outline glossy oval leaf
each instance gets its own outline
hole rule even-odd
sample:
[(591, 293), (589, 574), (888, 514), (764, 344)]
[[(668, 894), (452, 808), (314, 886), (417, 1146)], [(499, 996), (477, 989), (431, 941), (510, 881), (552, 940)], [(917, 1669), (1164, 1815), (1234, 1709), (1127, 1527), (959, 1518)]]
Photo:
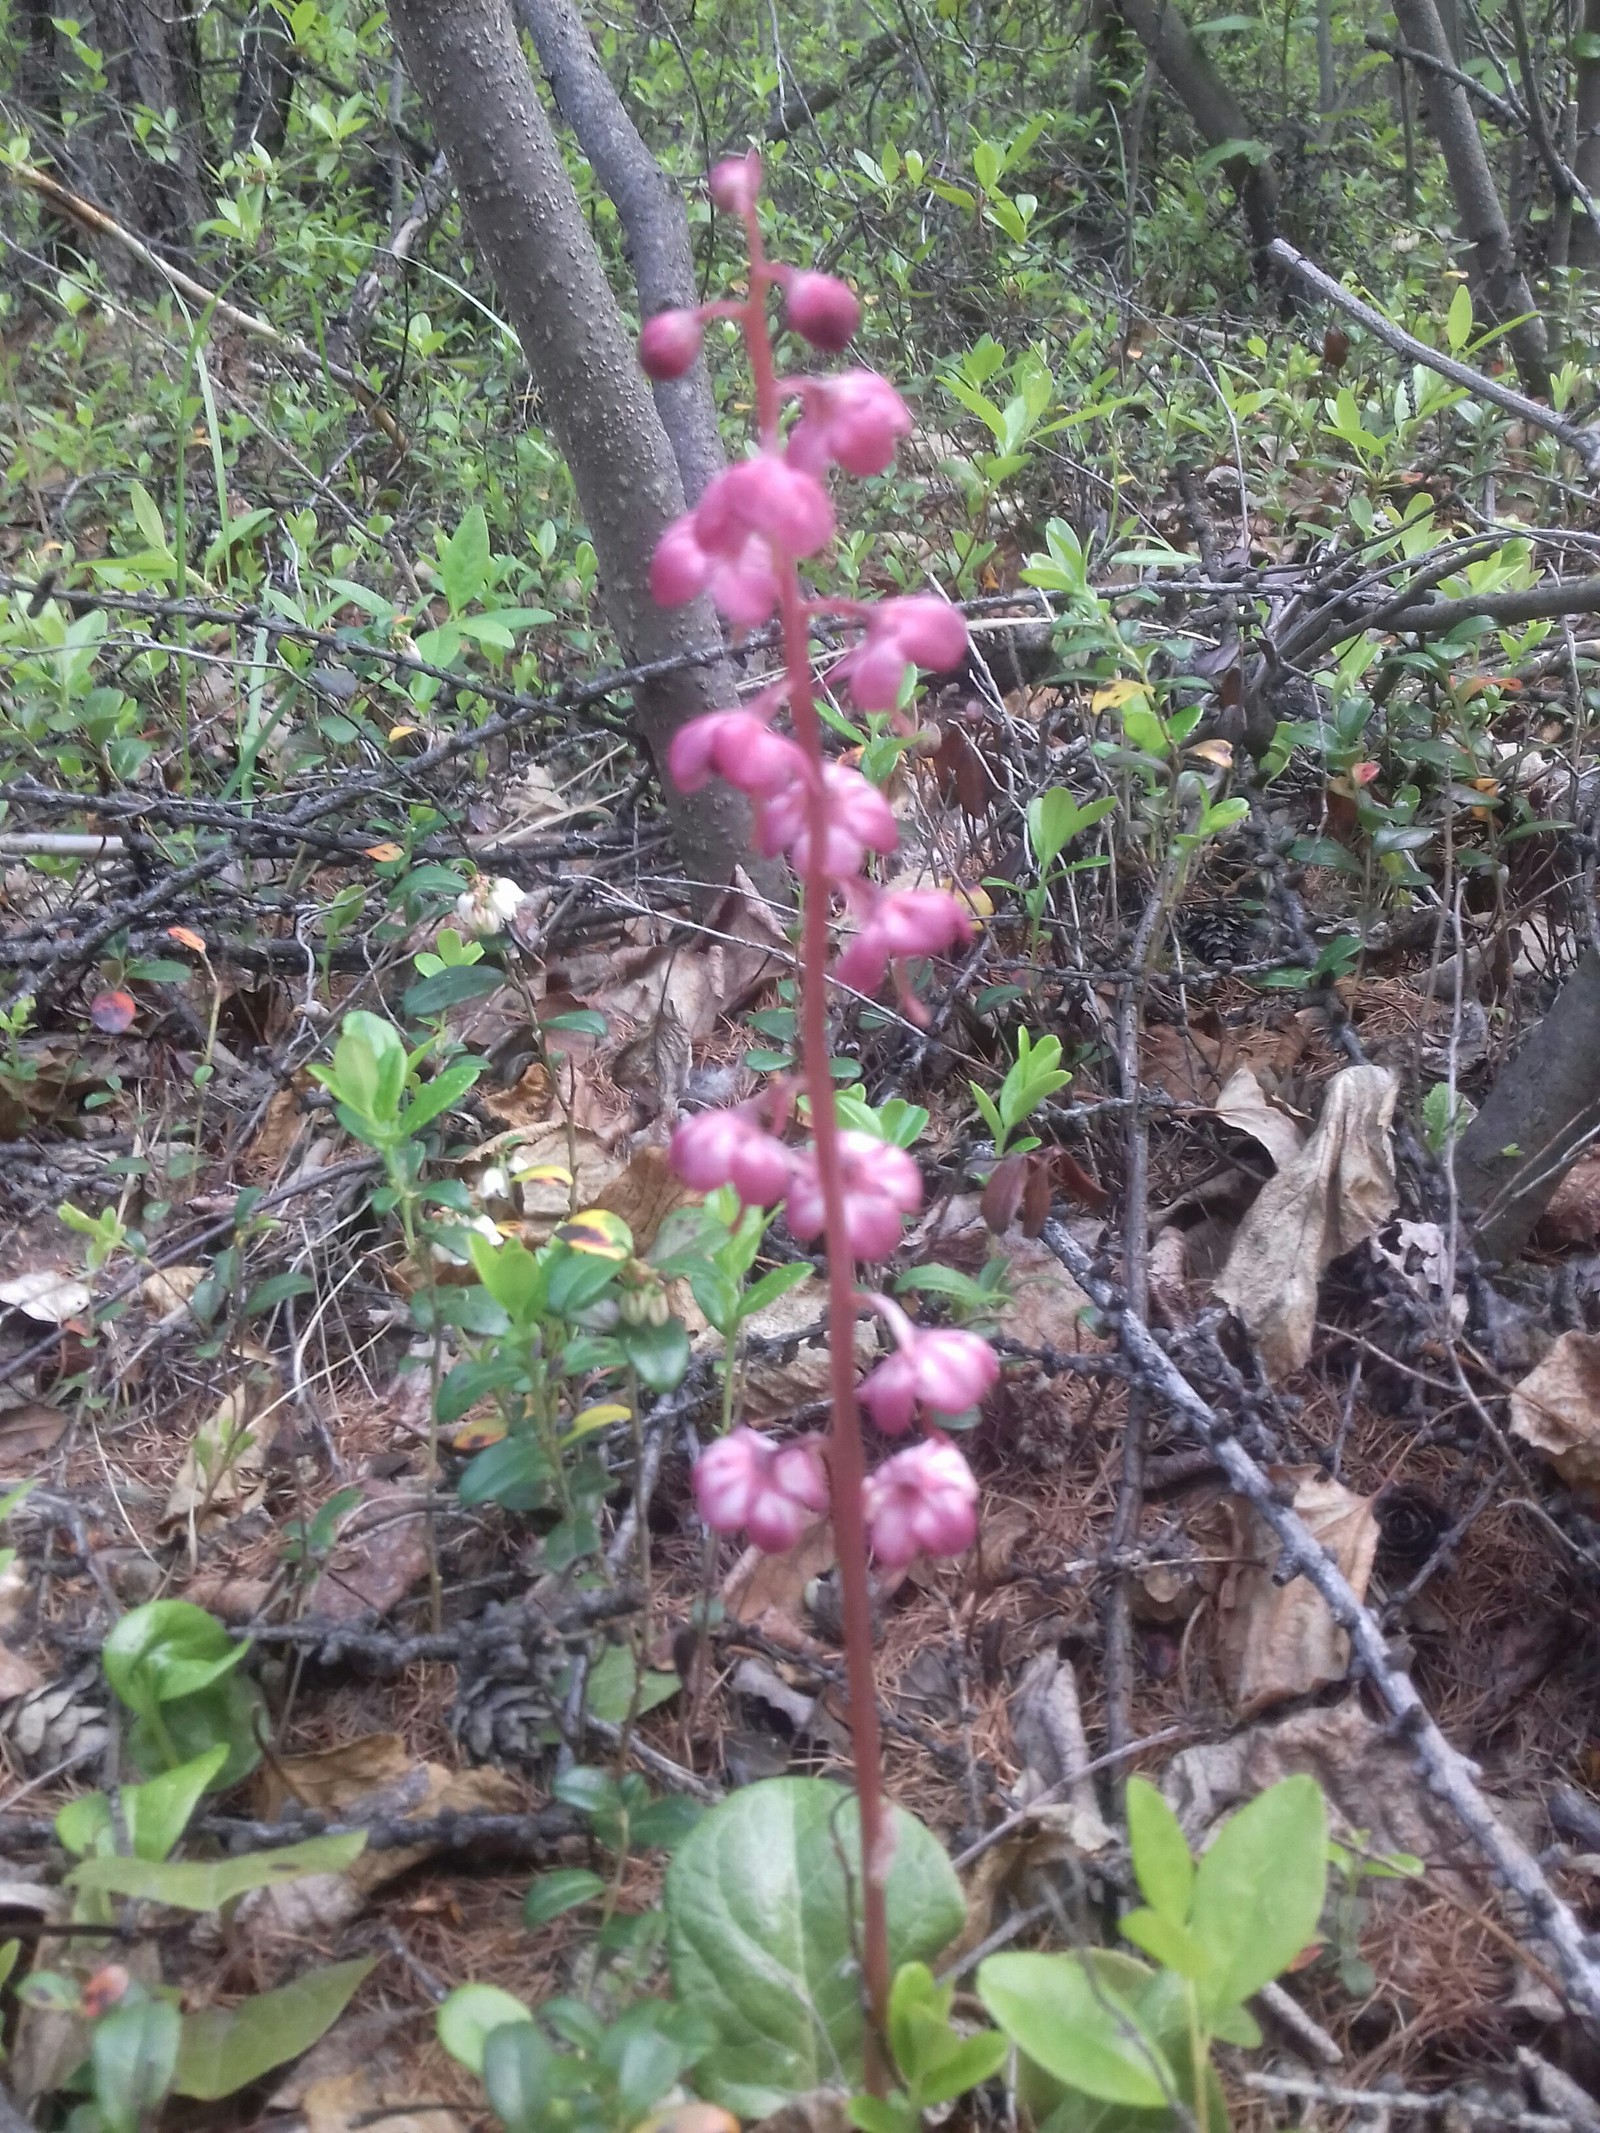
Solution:
[(1283, 1972), (1316, 1935), (1325, 1896), (1327, 1864), (1327, 1812), (1321, 1789), (1310, 1775), (1298, 1775), (1282, 1780), (1230, 1817), (1202, 1856), (1196, 1874), (1188, 1929), (1207, 1960), (1203, 1989), (1206, 2005), (1221, 2009), (1239, 2004)]
[[(822, 1778), (793, 1777), (750, 1784), (706, 1814), (674, 1854), (665, 1882), (669, 1956), (677, 1998), (708, 2018), (718, 2041), (697, 2068), (696, 2085), (704, 2095), (744, 2118), (761, 2118), (796, 2093), (819, 2087), (860, 2086), (863, 2030), (852, 1905), (841, 1860), (858, 1858), (859, 1827), (854, 1796)], [(891, 1962), (930, 1960), (959, 1932), (965, 1912), (960, 1884), (940, 1844), (914, 1817), (893, 1809), (894, 1853), (887, 1893)]]
[(1066, 1954), (1005, 1953), (988, 1958), (978, 1969), (977, 1990), (986, 2010), (1015, 2045), (1048, 2074), (1068, 2087), (1105, 2101), (1145, 2109), (1160, 2109), (1176, 2091), (1172, 2073), (1155, 2042), (1143, 2031), (1129, 2000), (1111, 1984), (1100, 1965), (1092, 1978), (1081, 1958)]
[(363, 1958), (307, 1971), (282, 1987), (249, 1998), (233, 2008), (205, 2008), (183, 2018), (174, 2085), (176, 2094), (209, 2101), (231, 2095), (309, 2049), (327, 2032), (376, 1963), (374, 1958)]

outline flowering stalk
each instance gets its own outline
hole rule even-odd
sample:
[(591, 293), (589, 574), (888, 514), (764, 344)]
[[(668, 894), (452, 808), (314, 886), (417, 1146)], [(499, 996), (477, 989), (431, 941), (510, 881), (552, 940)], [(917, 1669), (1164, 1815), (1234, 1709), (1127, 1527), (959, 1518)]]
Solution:
[[(663, 534), (651, 570), (656, 598), (673, 605), (707, 591), (727, 619), (741, 629), (780, 619), (784, 675), (747, 707), (694, 720), (675, 737), (668, 767), (684, 790), (719, 774), (753, 798), (759, 848), (789, 855), (802, 880), (800, 1063), (812, 1144), (796, 1150), (783, 1140), (795, 1092), (779, 1087), (751, 1105), (692, 1116), (676, 1129), (671, 1156), (681, 1178), (702, 1190), (730, 1183), (747, 1206), (784, 1207), (793, 1235), (824, 1240), (829, 1290), (831, 1425), (825, 1442), (805, 1436), (780, 1447), (750, 1428), (735, 1429), (704, 1453), (694, 1473), (699, 1511), (713, 1531), (742, 1531), (769, 1553), (791, 1548), (810, 1521), (831, 1509), (838, 1562), (862, 1848), (861, 1911), (869, 2035), (881, 2035), (891, 1982), (885, 1892), (892, 1856), (874, 1686), (868, 1555), (897, 1570), (918, 1555), (959, 1555), (975, 1538), (977, 1489), (964, 1457), (933, 1422), (970, 1409), (999, 1374), (993, 1350), (969, 1333), (918, 1330), (888, 1298), (864, 1298), (885, 1316), (898, 1348), (862, 1389), (885, 1433), (903, 1433), (920, 1411), (925, 1437), (868, 1473), (855, 1378), (856, 1261), (889, 1259), (921, 1197), (921, 1176), (903, 1149), (837, 1125), (828, 1041), (829, 934), (836, 890), (857, 927), (836, 968), (841, 981), (870, 992), (895, 969), (909, 1013), (921, 1013), (902, 976), (906, 959), (943, 952), (971, 936), (969, 916), (946, 891), (887, 892), (867, 877), (868, 854), (892, 852), (899, 838), (888, 800), (857, 771), (827, 759), (813, 687), (808, 629), (821, 612), (861, 625), (864, 634), (831, 675), (862, 711), (896, 715), (908, 667), (953, 668), (967, 652), (965, 619), (946, 601), (922, 594), (878, 603), (807, 597), (797, 563), (826, 549), (836, 530), (827, 470), (863, 476), (885, 472), (911, 419), (893, 386), (865, 369), (789, 380), (778, 374), (767, 312), (772, 290), (783, 292), (786, 327), (829, 354), (843, 351), (860, 321), (858, 302), (841, 280), (766, 259), (757, 207), (762, 168), (755, 153), (717, 165), (710, 184), (716, 206), (742, 220), (751, 263), (747, 298), (655, 316), (641, 334), (641, 361), (653, 378), (679, 376), (695, 359), (707, 317), (738, 320), (753, 371), (758, 451), (714, 479), (697, 506)], [(786, 706), (793, 739), (773, 731), (771, 718)], [(785, 400), (799, 400), (800, 419), (782, 433)]]

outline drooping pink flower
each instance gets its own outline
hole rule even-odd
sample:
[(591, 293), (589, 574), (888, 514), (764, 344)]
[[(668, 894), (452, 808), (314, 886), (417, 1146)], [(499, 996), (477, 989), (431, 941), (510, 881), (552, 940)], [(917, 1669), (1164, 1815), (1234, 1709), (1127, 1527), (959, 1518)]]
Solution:
[[(898, 828), (886, 796), (857, 770), (831, 762), (825, 765), (821, 775), (828, 822), (823, 868), (831, 878), (840, 879), (859, 874), (867, 849), (887, 854), (898, 843)], [(758, 808), (757, 847), (769, 858), (788, 850), (797, 869), (805, 873), (811, 858), (810, 782), (788, 787)]]
[(894, 1455), (869, 1476), (864, 1485), (863, 1508), (873, 1554), (886, 1568), (901, 1569), (918, 1555), (947, 1556), (962, 1554), (976, 1538), (978, 1487), (964, 1456), (948, 1438), (935, 1436)]
[(779, 587), (774, 548), (796, 557), (814, 553), (832, 538), (835, 523), (831, 504), (820, 482), (772, 452), (730, 467), (714, 479), (694, 509), (669, 525), (658, 543), (651, 565), (650, 588), (659, 605), (680, 605), (707, 590), (721, 613), (740, 627), (754, 627), (769, 619), (777, 605)]
[(942, 890), (885, 892), (864, 883), (850, 893), (853, 904), (866, 898), (870, 903), (859, 929), (838, 958), (834, 973), (838, 981), (868, 995), (874, 993), (882, 983), (890, 964), (910, 958), (938, 954), (972, 939), (972, 919), (957, 898)]
[(934, 595), (913, 595), (881, 602), (869, 611), (863, 641), (833, 669), (834, 682), (846, 682), (858, 707), (867, 711), (893, 711), (896, 707), (908, 664), (942, 672), (959, 665), (966, 655), (969, 640), (965, 619), (958, 608)]
[(743, 214), (752, 209), (760, 191), (762, 179), (762, 163), (758, 152), (751, 148), (744, 156), (726, 158), (715, 165), (710, 174), (709, 187), (712, 200), (718, 209), (729, 214)]
[(806, 775), (808, 759), (796, 743), (774, 733), (760, 717), (744, 710), (710, 713), (687, 723), (674, 734), (668, 753), (668, 770), (678, 788), (686, 793), (700, 790), (714, 773), (753, 797), (772, 798)]
[[(904, 1150), (869, 1133), (844, 1130), (838, 1137), (846, 1233), (853, 1256), (862, 1261), (889, 1257), (900, 1243), (904, 1216), (921, 1206), (922, 1184), (916, 1164)], [(808, 1241), (824, 1232), (826, 1215), (815, 1149), (810, 1146), (797, 1154), (785, 1209), (789, 1226), (795, 1237)]]
[(999, 1361), (991, 1345), (977, 1335), (960, 1329), (920, 1330), (907, 1323), (898, 1350), (870, 1373), (860, 1388), (860, 1400), (870, 1410), (879, 1428), (890, 1434), (901, 1434), (909, 1427), (919, 1404), (938, 1415), (960, 1415), (975, 1406), (999, 1378)]
[(752, 1543), (766, 1553), (781, 1553), (794, 1546), (808, 1525), (829, 1508), (828, 1481), (817, 1438), (809, 1435), (779, 1446), (748, 1427), (741, 1426), (709, 1447), (694, 1465), (693, 1481), (697, 1504), (703, 1521), (719, 1534), (746, 1530)]
[(839, 353), (847, 346), (860, 325), (861, 307), (850, 287), (841, 278), (810, 270), (800, 270), (791, 272), (785, 283), (785, 322), (814, 346), (830, 353)]
[(801, 417), (788, 434), (788, 456), (795, 465), (820, 476), (832, 462), (848, 473), (860, 477), (883, 473), (892, 461), (898, 439), (912, 431), (911, 415), (897, 391), (881, 375), (862, 369), (825, 377), (801, 379), (794, 385), (803, 406)]
[(639, 342), (640, 365), (649, 377), (659, 382), (680, 378), (692, 367), (701, 350), (703, 330), (701, 316), (695, 311), (681, 308), (664, 310), (653, 317), (644, 325)]
[(744, 1205), (771, 1208), (783, 1200), (789, 1188), (794, 1160), (792, 1152), (760, 1126), (747, 1109), (701, 1111), (681, 1121), (675, 1130), (668, 1155), (678, 1177), (696, 1190), (709, 1191), (725, 1184), (732, 1186)]

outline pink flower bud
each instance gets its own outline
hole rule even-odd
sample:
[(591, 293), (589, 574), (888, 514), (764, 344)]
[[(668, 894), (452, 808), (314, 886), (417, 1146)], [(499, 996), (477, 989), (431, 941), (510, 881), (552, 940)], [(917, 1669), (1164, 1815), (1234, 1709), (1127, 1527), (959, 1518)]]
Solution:
[[(846, 1231), (852, 1254), (859, 1261), (889, 1257), (900, 1243), (904, 1216), (921, 1206), (922, 1184), (916, 1164), (905, 1151), (868, 1133), (846, 1131), (838, 1135)], [(807, 1240), (823, 1233), (826, 1217), (815, 1148), (806, 1148), (796, 1158), (786, 1209), (789, 1227), (796, 1237)]]
[(673, 736), (668, 755), (668, 770), (680, 791), (698, 791), (713, 773), (748, 794), (760, 797), (774, 797), (806, 774), (807, 758), (795, 743), (773, 733), (761, 718), (750, 712), (716, 712), (688, 722)]
[(871, 906), (857, 933), (840, 955), (834, 973), (840, 982), (869, 995), (881, 985), (891, 962), (942, 953), (972, 938), (973, 926), (968, 913), (954, 896), (938, 890), (872, 893)]
[(693, 515), (689, 514), (674, 521), (661, 536), (653, 555), (650, 568), (650, 588), (657, 605), (671, 607), (685, 604), (706, 590), (715, 567), (696, 536)]
[(749, 1427), (740, 1426), (708, 1448), (694, 1466), (693, 1482), (699, 1514), (711, 1529), (724, 1534), (746, 1529), (753, 1544), (766, 1553), (781, 1553), (794, 1546), (807, 1526), (828, 1509), (828, 1481), (817, 1438), (807, 1436), (778, 1447)]
[(682, 1180), (696, 1190), (707, 1191), (730, 1184), (746, 1206), (772, 1207), (782, 1201), (789, 1186), (794, 1158), (778, 1139), (764, 1131), (746, 1110), (711, 1110), (683, 1119), (674, 1132), (669, 1153), (673, 1169)]
[(835, 521), (831, 503), (819, 480), (772, 453), (764, 453), (730, 467), (711, 482), (694, 513), (696, 536), (712, 554), (733, 555), (752, 533), (774, 542), (796, 556), (811, 556), (833, 537)]
[(709, 183), (711, 198), (718, 209), (729, 214), (745, 214), (754, 207), (762, 183), (762, 163), (757, 152), (752, 148), (744, 156), (724, 159), (712, 168)]
[(844, 281), (832, 275), (802, 269), (791, 276), (785, 288), (785, 317), (787, 325), (818, 348), (833, 354), (844, 350), (860, 325), (861, 309), (855, 295)]
[(869, 1476), (864, 1486), (863, 1509), (873, 1554), (888, 1569), (902, 1568), (920, 1554), (938, 1557), (960, 1554), (973, 1544), (977, 1530), (978, 1485), (960, 1451), (946, 1438), (936, 1436), (894, 1455)]
[(875, 1369), (863, 1383), (859, 1395), (881, 1429), (893, 1435), (905, 1431), (918, 1404), (940, 1415), (958, 1415), (977, 1405), (999, 1377), (999, 1362), (992, 1347), (977, 1335), (960, 1329), (909, 1330), (909, 1338), (897, 1353)]
[(966, 618), (956, 606), (933, 594), (917, 594), (885, 601), (877, 611), (902, 648), (905, 657), (926, 670), (947, 671), (960, 665), (967, 655), (969, 640)]
[(912, 430), (911, 415), (897, 391), (877, 373), (858, 369), (831, 377), (800, 380), (797, 388), (802, 404), (802, 418), (788, 434), (788, 458), (798, 466), (819, 475), (831, 461), (857, 477), (883, 473), (892, 461), (898, 439)]
[(657, 314), (644, 325), (639, 342), (639, 354), (642, 367), (650, 378), (661, 382), (679, 378), (692, 367), (701, 350), (703, 328), (699, 313), (686, 309), (668, 309)]
[[(859, 772), (830, 761), (822, 772), (828, 826), (823, 868), (832, 878), (842, 879), (859, 873), (867, 849), (886, 853), (896, 848), (898, 831), (893, 812), (884, 795)], [(769, 858), (787, 849), (799, 871), (807, 871), (811, 853), (810, 786), (797, 783), (761, 805), (758, 816), (757, 847)]]

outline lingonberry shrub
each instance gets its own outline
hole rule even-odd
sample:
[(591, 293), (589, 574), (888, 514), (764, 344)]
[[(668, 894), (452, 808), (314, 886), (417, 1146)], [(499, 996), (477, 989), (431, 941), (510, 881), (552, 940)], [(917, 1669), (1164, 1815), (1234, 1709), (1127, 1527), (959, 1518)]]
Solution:
[[(706, 593), (737, 629), (781, 622), (783, 674), (743, 709), (717, 712), (683, 727), (670, 749), (669, 773), (687, 791), (720, 776), (752, 799), (757, 847), (768, 856), (786, 854), (802, 881), (799, 1077), (746, 1106), (694, 1115), (677, 1127), (671, 1153), (679, 1176), (698, 1190), (730, 1185), (745, 1205), (783, 1209), (795, 1237), (825, 1242), (831, 1327), (831, 1429), (783, 1444), (741, 1427), (706, 1450), (695, 1470), (696, 1501), (708, 1527), (781, 1552), (823, 1511), (831, 1511), (839, 1561), (857, 1787), (861, 1802), (863, 1959), (869, 2008), (881, 2020), (889, 1986), (883, 1891), (889, 1864), (872, 1671), (868, 1559), (897, 1570), (919, 1555), (959, 1555), (975, 1539), (978, 1489), (963, 1454), (938, 1425), (972, 1408), (999, 1375), (994, 1351), (970, 1332), (917, 1329), (887, 1297), (858, 1293), (856, 1263), (890, 1259), (923, 1195), (916, 1163), (897, 1145), (837, 1126), (828, 1044), (830, 929), (838, 913), (855, 928), (831, 972), (837, 982), (870, 994), (894, 974), (909, 1013), (921, 1013), (904, 975), (908, 960), (945, 952), (969, 938), (972, 923), (958, 898), (941, 890), (890, 891), (872, 880), (868, 868), (898, 845), (896, 817), (883, 793), (856, 769), (826, 756), (814, 692), (809, 627), (821, 616), (860, 633), (828, 678), (861, 712), (897, 718), (909, 669), (950, 670), (967, 654), (967, 625), (956, 607), (930, 594), (867, 602), (808, 593), (797, 565), (826, 552), (837, 530), (830, 476), (872, 477), (886, 471), (912, 418), (892, 384), (869, 369), (791, 377), (778, 373), (768, 312), (780, 295), (784, 328), (828, 355), (844, 351), (861, 320), (856, 296), (836, 277), (767, 260), (758, 217), (761, 165), (754, 153), (718, 164), (710, 180), (714, 203), (743, 223), (751, 263), (746, 297), (656, 315), (641, 334), (640, 359), (652, 378), (678, 377), (694, 362), (708, 318), (734, 318), (742, 331), (755, 383), (756, 450), (715, 478), (696, 505), (661, 536), (651, 571), (656, 599), (674, 605)], [(884, 1315), (897, 1347), (858, 1391), (881, 1431), (899, 1437), (918, 1424), (923, 1437), (867, 1471), (850, 1330), (863, 1302)], [(791, 1144), (803, 1097), (809, 1142)]]

